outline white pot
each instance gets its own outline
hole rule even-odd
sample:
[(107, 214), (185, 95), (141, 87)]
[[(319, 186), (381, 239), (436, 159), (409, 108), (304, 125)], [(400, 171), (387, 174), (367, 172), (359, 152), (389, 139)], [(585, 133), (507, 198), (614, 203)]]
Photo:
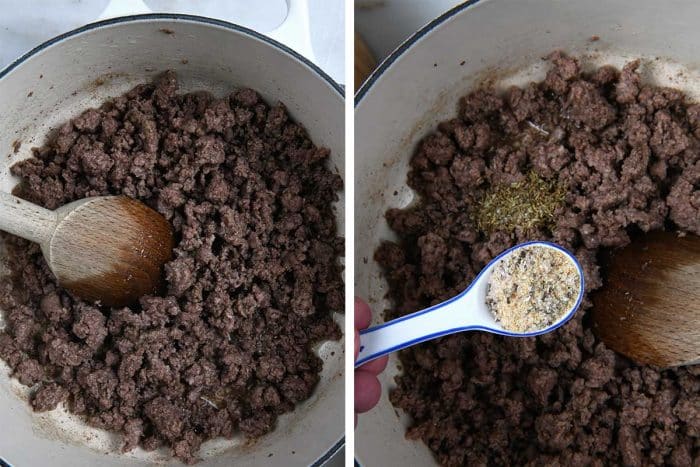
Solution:
[[(84, 27), (43, 44), (0, 72), (0, 146), (3, 156), (0, 160), (0, 190), (10, 191), (18, 180), (9, 174), (8, 167), (18, 160), (31, 156), (31, 147), (40, 146), (49, 130), (77, 115), (83, 110), (123, 93), (135, 85), (148, 81), (164, 69), (175, 69), (183, 91), (203, 89), (222, 96), (236, 87), (253, 87), (271, 102), (284, 101), (292, 117), (306, 126), (314, 143), (328, 147), (332, 150), (331, 164), (344, 176), (344, 107), (342, 90), (314, 65), (290, 49), (250, 30), (217, 20), (181, 15), (144, 15), (112, 19)], [(320, 465), (343, 445), (344, 414), (343, 341), (322, 343), (318, 352), (325, 362), (320, 383), (311, 398), (298, 406), (294, 412), (280, 417), (276, 430), (251, 445), (242, 439), (218, 440), (205, 443), (200, 453), (206, 466), (254, 466)], [(8, 376), (7, 366), (0, 361), (0, 458), (19, 467), (44, 465), (65, 466), (130, 466), (165, 462), (171, 458), (165, 451), (147, 453), (139, 449), (126, 454), (119, 454), (119, 438), (88, 427), (60, 409), (35, 415), (26, 402), (26, 388)], [(344, 204), (342, 198), (336, 207), (339, 228), (343, 231)], [(14, 154), (11, 146), (18, 140), (22, 142), (19, 153)]]
[[(358, 295), (367, 298), (375, 313), (375, 323), (381, 321), (380, 311), (390, 306), (385, 297), (387, 285), (372, 255), (382, 239), (394, 238), (384, 218), (386, 209), (407, 206), (415, 195), (406, 185), (407, 167), (417, 142), (436, 127), (437, 123), (457, 115), (457, 102), (475, 83), (486, 78), (496, 78), (501, 86), (543, 79), (547, 66), (540, 58), (557, 48), (586, 58), (585, 62), (592, 67), (608, 63), (619, 67), (630, 59), (642, 57), (644, 79), (683, 89), (696, 99), (700, 96), (697, 44), (700, 34), (694, 19), (700, 16), (700, 3), (690, 0), (661, 2), (654, 0), (556, 0), (472, 0), (448, 12), (419, 31), (387, 58), (356, 95), (355, 134), (355, 253), (355, 288)], [(361, 416), (356, 433), (357, 460), (363, 465), (384, 467), (436, 464), (425, 444), (406, 440), (404, 434), (409, 422), (403, 413), (395, 411), (387, 396), (398, 370), (396, 356), (392, 356), (387, 371), (382, 375), (383, 393), (378, 409)], [(600, 36), (599, 40), (591, 41), (591, 36)]]

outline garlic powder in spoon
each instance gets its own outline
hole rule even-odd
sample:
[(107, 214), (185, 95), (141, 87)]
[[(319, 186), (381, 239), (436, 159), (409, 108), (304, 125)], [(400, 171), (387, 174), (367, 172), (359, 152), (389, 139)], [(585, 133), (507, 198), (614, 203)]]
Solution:
[(548, 327), (557, 321), (574, 306), (579, 294), (580, 282), (579, 271), (562, 251), (540, 245), (526, 246), (507, 256), (495, 265), (490, 280), (486, 296), (487, 307), (504, 329), (519, 333), (536, 331)]

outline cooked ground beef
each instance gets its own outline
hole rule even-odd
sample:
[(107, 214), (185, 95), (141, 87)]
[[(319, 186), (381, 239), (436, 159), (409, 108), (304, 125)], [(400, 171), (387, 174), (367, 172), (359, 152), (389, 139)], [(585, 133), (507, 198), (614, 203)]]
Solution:
[[(387, 212), (386, 217), (401, 241), (381, 245), (374, 256), (386, 272), (395, 306), (389, 318), (437, 303), (462, 291), (485, 264), (501, 251), (520, 242), (537, 239), (552, 240), (574, 251), (585, 270), (587, 294), (603, 286), (595, 255), (602, 249), (628, 245), (631, 236), (662, 228), (700, 235), (700, 105), (689, 103), (681, 91), (643, 84), (637, 71), (639, 61), (628, 63), (621, 72), (607, 66), (584, 75), (577, 60), (556, 52), (549, 57), (552, 65), (544, 81), (508, 90), (503, 96), (484, 88), (461, 98), (458, 118), (444, 122), (421, 142), (411, 162), (408, 184), (422, 196), (419, 206)], [(662, 370), (636, 364), (607, 348), (591, 331), (589, 298), (573, 320), (559, 330), (537, 338), (511, 339), (478, 332), (452, 335), (401, 352), (403, 373), (389, 399), (413, 419), (406, 436), (423, 441), (444, 465), (649, 465), (700, 466), (700, 366)], [(532, 170), (541, 177), (565, 184), (568, 193), (552, 227), (485, 234), (476, 229), (472, 216), (473, 208), (491, 187), (523, 180)]]
[(178, 95), (175, 74), (166, 71), (154, 84), (141, 85), (96, 109), (90, 109), (57, 130), (33, 158), (14, 165), (11, 171), (24, 180), (15, 194), (50, 209), (87, 196), (123, 194), (142, 201), (162, 214), (173, 226), (177, 239), (173, 260), (165, 266), (166, 288), (160, 296), (144, 296), (137, 305), (117, 309), (86, 303), (57, 286), (36, 244), (4, 234), (13, 280), (1, 283), (0, 302), (8, 326), (0, 334), (0, 355), (23, 384), (35, 385), (30, 403), (36, 411), (51, 410), (61, 402), (93, 426), (123, 433), (125, 452), (139, 445), (149, 450), (167, 444), (181, 460), (192, 463), (202, 442), (219, 436), (232, 437), (239, 429), (246, 437), (257, 437), (273, 429), (278, 416), (309, 397), (318, 381), (322, 363), (310, 347), (319, 341), (341, 337), (331, 312), (343, 310), (343, 287), (338, 257), (344, 252), (331, 203), (342, 188), (341, 177), (327, 168), (328, 149), (315, 147), (302, 127), (290, 120), (283, 104), (269, 105), (252, 89), (241, 89), (220, 100), (205, 92)]

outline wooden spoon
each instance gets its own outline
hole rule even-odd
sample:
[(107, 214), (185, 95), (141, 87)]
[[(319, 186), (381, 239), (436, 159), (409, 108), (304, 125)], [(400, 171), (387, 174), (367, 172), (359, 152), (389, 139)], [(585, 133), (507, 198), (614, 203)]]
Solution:
[(355, 33), (354, 48), (355, 61), (354, 68), (355, 92), (359, 89), (364, 81), (372, 72), (376, 66), (376, 62), (367, 45), (359, 34)]
[(700, 363), (700, 237), (689, 235), (682, 237), (670, 232), (655, 232), (640, 237), (625, 248), (608, 252), (601, 258), (601, 265), (607, 273), (604, 287), (592, 296), (594, 327), (595, 332), (609, 347), (641, 364), (650, 364), (663, 368)]
[(155, 292), (161, 283), (162, 267), (172, 256), (173, 241), (172, 230), (168, 222), (159, 214), (138, 201), (122, 196), (91, 197), (76, 201), (52, 211), (5, 193), (0, 193), (0, 229), (39, 244), (50, 269), (56, 277), (60, 285), (86, 300), (112, 306), (122, 306), (134, 302), (142, 295)]

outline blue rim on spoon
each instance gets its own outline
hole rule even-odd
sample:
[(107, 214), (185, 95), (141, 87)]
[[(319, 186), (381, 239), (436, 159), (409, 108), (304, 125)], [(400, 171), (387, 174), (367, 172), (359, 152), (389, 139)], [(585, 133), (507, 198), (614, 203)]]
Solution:
[[(485, 328), (478, 326), (468, 328), (471, 330), (487, 330), (493, 333), (505, 336), (514, 337), (531, 337), (543, 334), (554, 330), (567, 322), (579, 307), (583, 298), (583, 292), (585, 284), (583, 270), (579, 262), (573, 253), (559, 245), (548, 241), (540, 241), (536, 240), (521, 243), (509, 248), (498, 255), (489, 262), (474, 278), (468, 287), (459, 294), (443, 302), (412, 314), (402, 316), (391, 321), (394, 322), (399, 322), (414, 316), (426, 313), (435, 309), (440, 308), (458, 299), (467, 293), (484, 273), (492, 263), (496, 262), (509, 253), (514, 250), (537, 244), (544, 245), (551, 247), (563, 252), (568, 257), (573, 258), (580, 278), (580, 292), (577, 301), (573, 307), (564, 318), (553, 325), (540, 330), (527, 333), (516, 333), (510, 332), (505, 329), (501, 330), (489, 328)], [(360, 331), (361, 335), (367, 333), (370, 329), (375, 330), (385, 327), (388, 323), (383, 323), (376, 326)]]
[[(201, 16), (184, 14), (150, 13), (117, 17), (88, 24), (57, 36), (42, 43), (12, 62), (0, 71), (0, 80), (26, 61), (49, 47), (62, 41), (85, 32), (116, 24), (153, 20), (167, 20), (186, 21), (217, 26), (244, 34), (268, 44), (286, 53), (301, 62), (317, 75), (329, 84), (334, 91), (344, 100), (344, 89), (320, 68), (308, 59), (287, 46), (249, 28), (225, 21)], [(342, 436), (337, 442), (311, 464), (310, 467), (321, 467), (345, 445), (345, 436)], [(0, 467), (13, 467), (9, 462), (0, 457)]]
[(468, 287), (457, 295), (445, 301), (427, 308), (360, 331), (360, 335), (364, 335), (409, 319), (435, 311), (452, 303), (466, 295), (477, 283), (482, 276), (489, 270), (502, 258), (515, 250), (534, 245), (541, 245), (558, 250), (571, 259), (575, 266), (579, 275), (579, 292), (575, 303), (564, 316), (551, 325), (535, 331), (521, 333), (511, 332), (501, 327), (496, 328), (479, 325), (460, 326), (425, 335), (389, 348), (380, 354), (372, 354), (358, 359), (355, 363), (356, 368), (367, 362), (379, 357), (423, 342), (455, 333), (467, 331), (483, 331), (508, 337), (532, 337), (551, 332), (568, 322), (579, 308), (583, 299), (585, 287), (584, 271), (578, 260), (573, 253), (561, 246), (552, 242), (535, 240), (521, 243), (509, 248), (502, 252), (493, 259), (477, 274)]

